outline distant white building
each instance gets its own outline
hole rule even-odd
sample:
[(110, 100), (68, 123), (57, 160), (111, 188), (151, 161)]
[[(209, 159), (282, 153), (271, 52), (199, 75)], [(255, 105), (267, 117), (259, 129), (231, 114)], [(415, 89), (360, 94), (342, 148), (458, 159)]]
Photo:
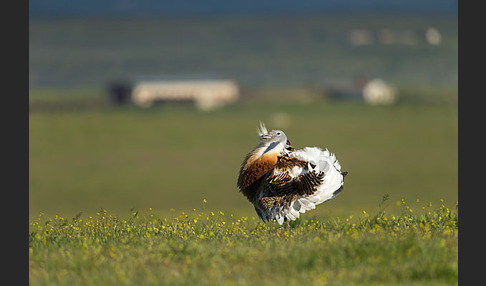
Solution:
[(193, 102), (200, 110), (211, 110), (229, 104), (236, 102), (239, 96), (239, 89), (236, 83), (231, 80), (177, 80), (175, 81), (143, 81), (137, 82), (131, 86), (129, 93), (129, 97), (134, 104), (144, 108), (148, 108), (156, 102)]
[(398, 98), (398, 92), (395, 86), (386, 82), (382, 79), (376, 78), (369, 80), (365, 78), (357, 77), (351, 82), (348, 80), (344, 82), (334, 82), (334, 84), (330, 84), (327, 89), (326, 95), (330, 98), (334, 99), (353, 100), (363, 101), (368, 104), (375, 105), (391, 105), (397, 102)]
[(395, 87), (387, 83), (381, 79), (377, 78), (367, 82), (362, 91), (364, 101), (369, 104), (376, 105), (389, 105), (394, 104), (397, 100), (397, 91)]
[[(422, 43), (422, 33), (412, 29), (398, 29), (382, 28), (378, 30), (370, 30), (359, 28), (361, 29), (351, 29), (347, 34), (348, 42), (355, 46), (369, 45), (376, 43), (383, 45), (408, 45), (413, 46)], [(438, 29), (434, 27), (428, 27), (425, 31), (423, 36), (426, 42), (431, 45), (439, 45), (442, 41), (442, 36)]]
[(373, 43), (373, 37), (372, 33), (368, 30), (364, 29), (354, 29), (348, 32), (348, 40), (352, 45), (359, 46), (364, 45), (368, 45)]
[(439, 45), (441, 42), (441, 34), (438, 29), (437, 29), (433, 27), (428, 27), (425, 33), (425, 37), (428, 43), (432, 45)]

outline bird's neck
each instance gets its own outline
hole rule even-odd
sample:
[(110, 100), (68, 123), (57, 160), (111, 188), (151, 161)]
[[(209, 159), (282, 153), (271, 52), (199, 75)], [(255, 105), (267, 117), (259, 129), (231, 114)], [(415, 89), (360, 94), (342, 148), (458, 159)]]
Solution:
[(284, 149), (285, 145), (277, 142), (273, 142), (275, 143), (260, 144), (262, 145), (257, 146), (254, 150), (249, 153), (248, 159), (246, 163), (246, 167), (247, 166), (260, 159), (267, 158), (277, 157)]
[(277, 142), (274, 142), (270, 143), (262, 144), (255, 148), (254, 152), (256, 159), (264, 155), (277, 155), (281, 153), (284, 150), (285, 146), (284, 144)]

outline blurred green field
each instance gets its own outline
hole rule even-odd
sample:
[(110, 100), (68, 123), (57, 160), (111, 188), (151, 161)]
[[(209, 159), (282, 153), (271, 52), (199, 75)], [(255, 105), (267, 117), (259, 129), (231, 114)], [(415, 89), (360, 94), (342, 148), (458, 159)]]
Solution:
[(327, 148), (336, 154), (344, 170), (349, 172), (343, 194), (312, 211), (312, 216), (340, 215), (344, 216), (357, 215), (365, 211), (372, 213), (384, 194), (391, 196), (386, 210), (393, 213), (399, 200), (437, 203), (442, 198), (447, 206), (453, 206), (458, 198), (458, 114), (457, 105), (431, 105), (403, 104), (389, 107), (371, 106), (355, 102), (332, 102), (320, 100), (303, 101), (277, 100), (270, 98), (245, 102), (212, 112), (199, 112), (191, 106), (159, 106), (145, 111), (133, 107), (113, 108), (89, 108), (77, 110), (42, 112), (31, 112), (29, 116), (29, 208), (31, 220), (41, 212), (49, 216), (58, 214), (69, 218), (80, 212), (87, 215), (95, 213), (102, 208), (119, 215), (130, 214), (130, 209), (145, 210), (151, 208), (159, 214), (169, 213), (171, 209), (178, 211), (200, 209), (203, 199), (207, 200), (206, 208), (239, 215), (255, 216), (253, 206), (237, 191), (236, 180), (241, 163), (246, 153), (257, 144), (256, 126), (259, 120), (264, 121), (269, 129), (283, 129), (295, 147), (316, 146)]

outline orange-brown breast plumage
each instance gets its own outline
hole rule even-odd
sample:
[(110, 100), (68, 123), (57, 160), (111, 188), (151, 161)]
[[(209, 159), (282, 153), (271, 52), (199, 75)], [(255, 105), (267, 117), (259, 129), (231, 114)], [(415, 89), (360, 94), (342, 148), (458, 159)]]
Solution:
[(266, 153), (259, 157), (255, 152), (250, 152), (247, 156), (241, 168), (237, 184), (241, 191), (247, 198), (249, 201), (253, 202), (258, 190), (259, 185), (257, 182), (275, 166), (277, 162), (278, 158), (278, 153)]

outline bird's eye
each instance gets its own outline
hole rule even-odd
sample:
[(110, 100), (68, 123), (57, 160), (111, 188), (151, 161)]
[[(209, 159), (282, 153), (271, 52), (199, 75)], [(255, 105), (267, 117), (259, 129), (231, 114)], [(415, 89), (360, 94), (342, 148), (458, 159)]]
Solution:
[(280, 135), (281, 135), (281, 132), (278, 132), (275, 134)]

